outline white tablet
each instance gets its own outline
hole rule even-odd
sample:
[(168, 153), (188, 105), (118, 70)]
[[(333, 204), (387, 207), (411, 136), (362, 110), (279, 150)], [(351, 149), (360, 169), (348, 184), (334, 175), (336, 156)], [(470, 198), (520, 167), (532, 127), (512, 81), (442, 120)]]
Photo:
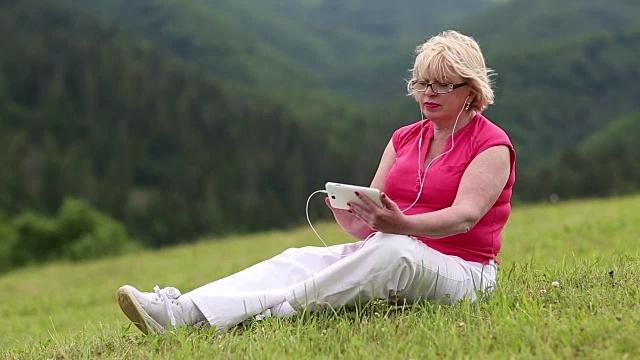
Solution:
[(325, 186), (330, 202), (331, 206), (335, 208), (349, 210), (348, 202), (355, 203), (365, 206), (364, 204), (355, 194), (356, 191), (367, 196), (380, 207), (383, 207), (381, 199), (381, 194), (379, 190), (374, 188), (351, 185), (331, 182), (327, 182)]

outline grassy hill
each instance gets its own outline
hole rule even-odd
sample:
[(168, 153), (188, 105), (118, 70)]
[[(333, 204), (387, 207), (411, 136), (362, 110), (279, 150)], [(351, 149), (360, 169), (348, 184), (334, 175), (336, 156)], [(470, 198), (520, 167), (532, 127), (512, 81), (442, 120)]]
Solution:
[[(516, 207), (505, 230), (498, 292), (488, 301), (451, 307), (431, 304), (396, 310), (378, 302), (358, 311), (339, 311), (337, 316), (316, 314), (287, 319), (270, 319), (248, 323), (231, 332), (218, 334), (200, 330), (182, 330), (173, 335), (145, 338), (125, 320), (116, 303), (115, 290), (125, 282), (150, 290), (154, 285), (173, 286), (188, 290), (246, 267), (292, 246), (321, 245), (309, 228), (219, 239), (155, 251), (147, 251), (123, 257), (81, 264), (59, 264), (25, 269), (0, 277), (0, 286), (6, 295), (0, 306), (0, 356), (7, 359), (58, 358), (258, 358), (403, 358), (464, 357), (472, 354), (474, 358), (632, 358), (640, 356), (640, 311), (637, 306), (640, 290), (637, 280), (640, 270), (637, 235), (640, 230), (640, 196)], [(330, 244), (349, 240), (334, 224), (323, 224), (317, 229)]]

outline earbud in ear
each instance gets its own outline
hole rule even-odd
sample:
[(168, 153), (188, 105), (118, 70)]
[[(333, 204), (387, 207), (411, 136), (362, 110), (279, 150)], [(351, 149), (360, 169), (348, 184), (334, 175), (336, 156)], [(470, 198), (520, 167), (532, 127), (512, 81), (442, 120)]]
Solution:
[(473, 97), (470, 101), (466, 103), (464, 109), (469, 111), (471, 103), (475, 100), (475, 96), (476, 94), (470, 91), (467, 97), (468, 100), (472, 95)]

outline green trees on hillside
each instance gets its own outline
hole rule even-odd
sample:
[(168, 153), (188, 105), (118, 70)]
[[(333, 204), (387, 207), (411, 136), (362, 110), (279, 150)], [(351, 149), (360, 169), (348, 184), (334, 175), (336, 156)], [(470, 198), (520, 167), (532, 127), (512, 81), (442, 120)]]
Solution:
[(22, 266), (63, 259), (73, 261), (87, 260), (107, 256), (119, 255), (139, 248), (140, 244), (129, 237), (127, 230), (122, 224), (99, 212), (84, 202), (75, 199), (67, 198), (55, 216), (48, 217), (31, 211), (26, 211), (10, 221), (0, 215), (0, 264), (0, 273)]
[(498, 6), (487, 8), (483, 12), (473, 15), (461, 22), (460, 29), (474, 35), (491, 55), (496, 52), (514, 50), (521, 51), (537, 47), (546, 43), (578, 36), (591, 35), (604, 31), (617, 31), (637, 22), (640, 9), (640, 2), (625, 0), (567, 0), (563, 1), (547, 0), (509, 0)]
[(11, 217), (30, 209), (50, 214), (56, 211), (68, 195), (81, 198), (123, 221), (135, 236), (154, 246), (190, 240), (201, 234), (254, 230), (283, 226), (300, 221), (306, 196), (332, 175), (340, 172), (347, 160), (332, 156), (322, 139), (292, 120), (287, 110), (272, 103), (254, 101), (250, 98), (229, 98), (217, 82), (188, 64), (142, 39), (105, 23), (94, 24), (94, 19), (84, 17), (70, 9), (51, 4), (39, 9), (29, 8), (23, 1), (1, 6), (2, 18), (14, 20), (4, 24), (3, 34), (8, 39), (0, 56), (0, 73), (3, 80), (0, 107), (0, 155), (2, 165), (0, 206)]
[[(178, 6), (176, 0), (103, 1), (71, 0), (76, 3), (99, 11), (110, 19), (142, 34), (220, 78), (237, 82), (236, 74), (248, 74), (241, 81), (257, 92), (268, 93), (296, 113), (304, 106), (317, 107), (327, 95), (318, 91), (327, 87), (338, 89), (363, 102), (369, 116), (378, 116), (379, 108), (373, 109), (372, 103), (405, 107), (393, 113), (387, 111), (387, 124), (407, 123), (417, 118), (415, 109), (403, 95), (406, 70), (411, 65), (413, 47), (425, 38), (445, 28), (460, 28), (478, 39), (486, 53), (489, 66), (497, 70), (497, 103), (486, 114), (510, 132), (520, 152), (519, 162), (527, 167), (537, 166), (565, 146), (574, 146), (590, 133), (603, 127), (610, 121), (633, 110), (637, 104), (624, 94), (640, 91), (635, 60), (638, 49), (640, 3), (627, 1), (571, 0), (558, 3), (551, 0), (536, 1), (516, 0), (488, 6), (489, 1), (462, 2), (435, 4), (405, 0), (390, 4), (383, 1), (364, 2), (360, 0), (292, 3), (279, 0), (256, 1), (252, 0), (208, 2), (201, 0)], [(237, 71), (221, 71), (220, 65), (234, 63)], [(189, 51), (175, 46), (175, 37), (183, 39)], [(387, 30), (378, 32), (372, 22)], [(596, 87), (607, 87), (601, 91), (592, 91)], [(381, 141), (386, 141), (387, 133), (382, 133)], [(308, 120), (308, 116), (299, 116), (300, 121)]]
[(411, 60), (411, 53), (418, 42), (438, 31), (448, 22), (457, 21), (486, 7), (493, 0), (460, 0), (453, 2), (429, 2), (410, 0), (390, 1), (384, 0), (367, 1), (359, 0), (298, 1), (268, 0), (192, 0), (187, 2), (179, 0), (68, 0), (150, 39), (226, 81), (246, 84), (276, 91), (280, 88), (337, 92), (367, 102), (402, 98), (403, 78)]
[(545, 196), (555, 194), (561, 199), (584, 197), (598, 197), (613, 196), (640, 192), (640, 169), (637, 165), (640, 154), (640, 149), (637, 144), (640, 137), (640, 113), (618, 119), (610, 123), (606, 128), (590, 136), (579, 145), (566, 148), (555, 158), (536, 171), (521, 171), (518, 181), (520, 188), (527, 189), (518, 193), (522, 201), (539, 201)]
[(520, 153), (520, 162), (528, 167), (539, 165), (564, 148), (575, 146), (592, 133), (599, 131), (615, 120), (638, 109), (634, 94), (640, 93), (640, 78), (636, 58), (640, 51), (640, 22), (621, 30), (600, 33), (575, 39), (563, 39), (516, 53), (506, 51), (494, 56), (492, 67), (498, 71), (496, 105), (488, 109), (487, 115), (504, 127), (513, 138)]

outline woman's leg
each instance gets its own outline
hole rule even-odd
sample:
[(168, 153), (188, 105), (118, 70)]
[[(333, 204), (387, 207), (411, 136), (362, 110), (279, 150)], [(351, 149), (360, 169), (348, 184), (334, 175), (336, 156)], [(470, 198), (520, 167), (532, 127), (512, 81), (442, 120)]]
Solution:
[(335, 246), (330, 249), (313, 247), (290, 249), (279, 255), (240, 272), (197, 289), (187, 294), (204, 314), (211, 325), (219, 329), (228, 328), (265, 311), (276, 316), (287, 316), (303, 309), (313, 310), (329, 307), (349, 306), (375, 299), (402, 300), (413, 302), (424, 300), (439, 300), (445, 303), (451, 303), (466, 297), (473, 301), (477, 298), (477, 291), (487, 291), (495, 286), (495, 267), (467, 262), (457, 257), (445, 255), (428, 247), (421, 242), (408, 236), (378, 233), (363, 244), (359, 243)]
[(445, 303), (451, 303), (466, 297), (473, 301), (477, 298), (477, 291), (491, 291), (495, 285), (496, 266), (467, 262), (457, 257), (445, 255), (428, 247), (418, 240), (407, 236), (380, 233), (370, 239), (362, 248), (352, 255), (332, 264), (308, 279), (290, 288), (285, 299), (297, 310), (305, 309), (312, 310), (328, 307), (348, 306), (374, 299), (403, 300), (411, 303), (422, 300), (439, 300)]
[[(467, 296), (472, 301), (477, 298), (476, 290), (487, 291), (495, 286), (495, 267), (463, 261), (459, 258), (442, 254), (428, 247), (421, 242), (408, 236), (378, 233), (365, 242), (333, 246), (329, 248), (311, 247), (287, 250), (281, 254), (230, 276), (208, 284), (176, 298), (182, 305), (175, 311), (184, 315), (183, 307), (193, 302), (207, 321), (218, 330), (226, 329), (258, 314), (266, 312), (276, 316), (287, 316), (303, 309), (313, 310), (329, 307), (349, 306), (375, 299), (400, 300), (411, 302), (423, 300), (440, 300), (446, 303), (454, 302)], [(128, 306), (134, 316), (127, 315), (133, 319), (140, 315), (148, 315), (149, 309), (154, 308), (154, 313), (165, 314), (156, 309), (164, 303), (149, 299), (145, 300), (141, 294), (134, 296), (126, 293), (121, 302), (124, 311)], [(185, 324), (193, 323), (196, 319), (186, 319)], [(163, 326), (167, 321), (154, 319)]]
[(267, 312), (271, 315), (284, 316), (295, 314), (295, 310), (286, 301), (286, 294), (292, 286), (306, 281), (335, 263), (343, 261), (361, 250), (362, 242), (337, 245), (329, 247), (314, 247), (292, 248), (272, 258), (259, 263), (239, 272), (208, 284), (182, 295), (192, 300), (204, 315), (210, 324), (218, 329), (226, 329), (258, 314)]

